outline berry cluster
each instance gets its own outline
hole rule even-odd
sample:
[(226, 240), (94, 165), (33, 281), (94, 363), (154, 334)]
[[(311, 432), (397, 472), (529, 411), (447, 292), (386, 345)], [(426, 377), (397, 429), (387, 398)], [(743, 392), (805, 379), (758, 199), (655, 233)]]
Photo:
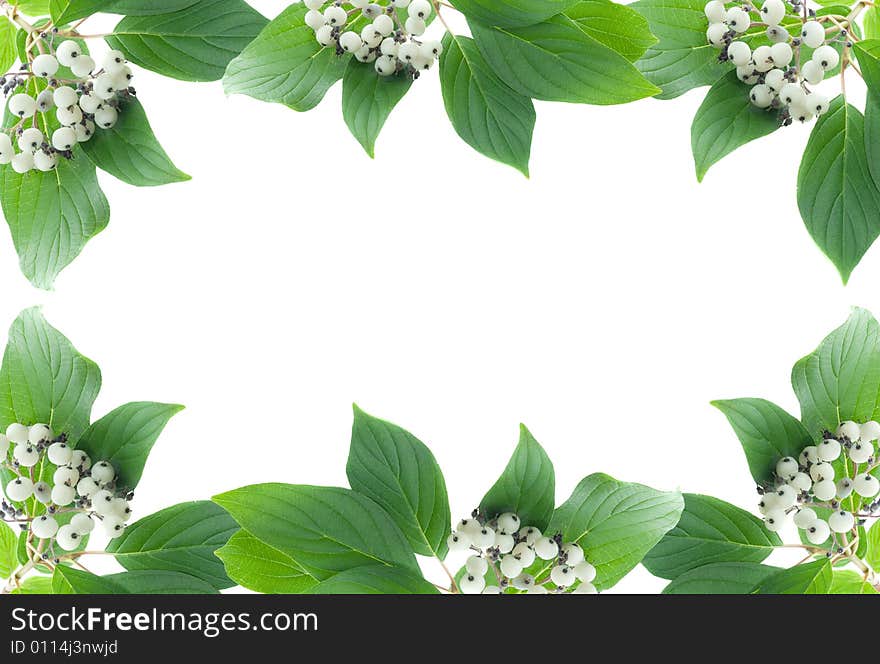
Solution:
[[(759, 507), (768, 531), (777, 532), (783, 528), (790, 517), (809, 542), (817, 546), (823, 544), (832, 536), (836, 547), (840, 546), (838, 539), (863, 524), (866, 517), (872, 517), (880, 508), (880, 502), (876, 498), (880, 492), (880, 481), (871, 473), (880, 466), (875, 445), (880, 435), (880, 423), (870, 421), (860, 424), (850, 421), (841, 423), (835, 434), (825, 432), (821, 444), (805, 447), (798, 458), (784, 457), (777, 462), (775, 469), (775, 481), (772, 486), (759, 487), (760, 500)], [(830, 511), (826, 518), (820, 518), (816, 506)], [(842, 501), (848, 499), (855, 512), (843, 508)], [(837, 474), (834, 463), (843, 470)]]
[[(96, 520), (101, 522), (106, 533), (112, 539), (121, 535), (132, 513), (129, 503), (133, 496), (117, 486), (115, 469), (108, 461), (100, 461), (94, 464), (87, 454), (68, 446), (65, 435), (54, 436), (49, 427), (43, 424), (29, 426), (14, 422), (7, 429), (5, 435), (0, 434), (0, 465), (15, 473), (5, 488), (6, 499), (1, 504), (0, 519), (19, 524), (24, 531), (29, 531), (35, 540), (43, 542), (37, 547), (46, 561), (54, 556), (54, 545), (65, 551), (74, 551), (81, 543), (82, 539), (94, 529)], [(46, 469), (46, 462), (55, 468), (51, 482), (37, 479)], [(29, 506), (28, 501), (33, 498), (34, 502)]]
[[(795, 120), (806, 123), (829, 109), (830, 99), (815, 89), (840, 62), (840, 53), (834, 44), (845, 49), (852, 47), (848, 27), (832, 22), (827, 30), (824, 21), (831, 17), (816, 17), (814, 12), (807, 10), (801, 0), (765, 0), (759, 10), (749, 5), (737, 5), (728, 9), (721, 0), (712, 0), (704, 7), (709, 23), (706, 39), (720, 51), (719, 60), (733, 64), (741, 81), (750, 86), (749, 99), (758, 108), (778, 111), (781, 124), (788, 125)], [(753, 48), (743, 39), (753, 26), (766, 26), (764, 43)], [(788, 18), (793, 20), (792, 24), (800, 26), (800, 32), (794, 37), (782, 23)], [(761, 33), (749, 33), (750, 41), (759, 38)], [(753, 24), (752, 13), (759, 19)], [(807, 49), (813, 49), (809, 58)]]
[[(131, 85), (133, 74), (121, 52), (110, 50), (99, 63), (83, 51), (79, 43), (73, 40), (65, 40), (52, 52), (38, 55), (18, 72), (0, 78), (4, 95), (8, 96), (7, 112), (18, 121), (0, 134), (0, 165), (10, 164), (17, 173), (26, 173), (32, 170), (49, 171), (56, 167), (59, 157), (70, 159), (75, 146), (91, 139), (97, 128), (108, 129), (115, 125), (123, 102), (135, 92)], [(73, 78), (63, 78), (59, 74), (62, 67), (68, 68)], [(54, 110), (57, 124), (42, 115)], [(51, 126), (60, 126), (49, 134)], [(39, 93), (31, 94), (32, 89), (39, 89)], [(35, 85), (27, 85), (34, 80), (39, 82)], [(16, 92), (23, 87), (28, 92)]]
[[(434, 8), (430, 0), (383, 0), (379, 3), (366, 0), (335, 0), (328, 4), (327, 0), (303, 0), (309, 11), (305, 15), (305, 23), (314, 30), (318, 42), (325, 47), (333, 47), (339, 56), (350, 52), (359, 62), (372, 63), (379, 76), (390, 76), (403, 71), (417, 79), (420, 72), (431, 68), (443, 49), (439, 41), (421, 39)], [(397, 10), (407, 10), (407, 18), (402, 20)]]
[[(561, 535), (545, 536), (537, 528), (523, 525), (515, 513), (504, 513), (494, 519), (486, 520), (476, 510), (470, 518), (462, 519), (447, 540), (450, 551), (469, 551), (473, 553), (466, 561), (466, 572), (459, 581), (459, 589), (465, 594), (499, 594), (510, 588), (530, 594), (564, 593), (595, 594), (597, 590), (592, 583), (596, 576), (596, 569), (586, 560), (583, 549), (575, 543), (563, 543)], [(545, 561), (543, 569), (550, 570), (537, 578), (527, 572), (537, 560)], [(485, 579), (490, 570), (497, 583), (488, 586)]]

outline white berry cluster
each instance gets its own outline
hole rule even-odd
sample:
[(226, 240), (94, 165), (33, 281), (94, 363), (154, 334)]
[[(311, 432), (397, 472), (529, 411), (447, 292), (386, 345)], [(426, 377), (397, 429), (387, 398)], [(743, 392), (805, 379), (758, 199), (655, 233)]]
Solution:
[[(0, 519), (21, 525), (22, 530), (29, 530), (37, 541), (44, 540), (46, 545), (40, 548), (45, 559), (49, 559), (56, 545), (64, 551), (74, 551), (99, 520), (110, 538), (119, 538), (132, 514), (129, 501), (133, 496), (117, 487), (115, 468), (107, 461), (92, 462), (88, 455), (69, 446), (64, 435), (55, 436), (47, 425), (37, 424), (29, 426), (14, 422), (0, 436), (0, 464), (16, 475), (6, 486)], [(38, 480), (40, 470), (44, 468), (46, 462), (55, 467), (51, 482)], [(33, 513), (27, 501), (32, 498), (42, 508)]]
[[(59, 157), (70, 158), (75, 145), (91, 140), (96, 128), (109, 129), (116, 125), (122, 102), (135, 91), (131, 86), (133, 75), (121, 51), (110, 50), (98, 64), (90, 55), (84, 53), (77, 41), (67, 40), (60, 43), (53, 53), (44, 53), (37, 56), (19, 72), (0, 78), (4, 95), (8, 97), (7, 112), (17, 120), (15, 125), (0, 133), (0, 165), (10, 164), (15, 171), (22, 174), (33, 170), (50, 171), (56, 167)], [(16, 91), (26, 86), (31, 77), (45, 82), (45, 87), (36, 95)], [(47, 135), (51, 122), (39, 122), (40, 115), (53, 111), (59, 127)], [(70, 69), (74, 78), (58, 77), (61, 66)]]
[[(834, 434), (826, 431), (820, 444), (804, 448), (798, 458), (784, 457), (777, 462), (775, 469), (776, 480), (772, 487), (758, 488), (761, 495), (759, 506), (768, 530), (775, 532), (783, 528), (790, 518), (799, 529), (803, 530), (808, 541), (815, 545), (821, 545), (832, 536), (836, 544), (838, 536), (852, 531), (880, 508), (880, 503), (876, 499), (880, 490), (880, 481), (872, 473), (879, 466), (876, 443), (880, 435), (880, 423), (870, 421), (860, 424), (850, 421), (842, 423)], [(856, 513), (843, 509), (841, 501), (855, 497)], [(831, 509), (827, 519), (820, 518), (815, 509), (816, 506)], [(836, 479), (835, 463), (846, 470)]]
[[(825, 79), (827, 73), (839, 66), (840, 54), (833, 44), (843, 44), (845, 49), (851, 47), (847, 30), (833, 24), (827, 30), (821, 18), (807, 10), (805, 15), (810, 19), (803, 19), (804, 6), (800, 0), (765, 0), (760, 9), (747, 5), (738, 4), (729, 8), (720, 0), (713, 0), (704, 6), (709, 23), (706, 39), (720, 51), (719, 60), (733, 64), (741, 81), (750, 86), (749, 99), (758, 108), (778, 111), (781, 124), (788, 125), (794, 121), (807, 122), (827, 112), (830, 102), (829, 97), (813, 89)], [(766, 43), (753, 47), (741, 38), (754, 26), (765, 26)], [(798, 36), (793, 36), (782, 23), (788, 17), (802, 27)], [(811, 56), (807, 57), (807, 48), (814, 49)]]
[[(372, 63), (379, 76), (390, 76), (403, 71), (417, 79), (420, 72), (431, 68), (442, 52), (442, 42), (422, 39), (433, 10), (431, 0), (381, 0), (375, 3), (364, 0), (335, 0), (329, 3), (325, 0), (303, 0), (309, 11), (305, 15), (305, 23), (315, 31), (316, 39), (323, 47), (334, 47), (339, 56), (350, 52), (359, 62)], [(397, 10), (407, 10), (408, 17), (402, 22)]]
[[(505, 513), (491, 520), (484, 519), (476, 510), (470, 518), (462, 519), (448, 538), (450, 552), (467, 551), (472, 553), (465, 563), (465, 572), (458, 585), (461, 592), (467, 594), (499, 594), (510, 588), (529, 594), (557, 593), (594, 594), (598, 591), (592, 583), (596, 576), (596, 568), (586, 560), (583, 549), (575, 543), (563, 543), (561, 535), (545, 536), (535, 527), (523, 525), (515, 513)], [(537, 577), (527, 572), (537, 560), (545, 561), (544, 572)], [(487, 574), (495, 583), (486, 584)]]

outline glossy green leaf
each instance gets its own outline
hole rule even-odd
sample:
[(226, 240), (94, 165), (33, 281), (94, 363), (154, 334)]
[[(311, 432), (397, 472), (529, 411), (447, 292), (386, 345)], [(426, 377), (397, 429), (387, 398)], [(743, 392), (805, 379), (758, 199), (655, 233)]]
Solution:
[(113, 175), (124, 182), (137, 186), (154, 186), (189, 180), (190, 176), (179, 170), (172, 162), (154, 135), (142, 105), (137, 99), (133, 98), (122, 107), (117, 124), (112, 129), (97, 131), (91, 141), (81, 144), (85, 153), (97, 167)]
[(388, 77), (378, 76), (374, 67), (351, 58), (346, 68), (343, 79), (342, 96), (342, 105), (343, 117), (349, 129), (371, 158), (375, 156), (375, 142), (390, 113), (409, 90), (412, 84), (412, 77), (404, 73)]
[(864, 35), (866, 39), (880, 39), (880, 10), (878, 7), (874, 6), (867, 9), (863, 17), (863, 25)]
[(37, 17), (49, 15), (49, 10), (50, 0), (18, 0), (14, 3), (21, 12), (31, 17)]
[(536, 114), (531, 99), (516, 92), (496, 76), (470, 38), (447, 34), (443, 39), (444, 49), (440, 59), (440, 75), (441, 89), (447, 114), (453, 127), (462, 139), (481, 154), (514, 167), (527, 175)]
[(217, 589), (228, 588), (234, 584), (227, 575), (221, 561), (214, 555), (239, 529), (237, 524), (220, 506), (208, 501), (199, 501), (179, 504), (152, 514), (129, 525), (120, 537), (110, 541), (106, 548), (126, 570), (133, 571), (163, 571), (179, 572), (195, 577)]
[(632, 62), (639, 60), (658, 40), (651, 32), (648, 22), (645, 18), (631, 7), (608, 0), (581, 0), (563, 13), (570, 18), (583, 30), (593, 38), (618, 52)]
[(832, 577), (831, 585), (827, 592), (830, 594), (878, 594), (878, 590), (860, 574), (852, 570), (834, 570)]
[(622, 55), (591, 37), (566, 16), (558, 15), (540, 24), (519, 28), (493, 28), (474, 22), (470, 23), (473, 38), (488, 64), (503, 81), (520, 94), (542, 100), (605, 105), (626, 103), (655, 95), (660, 91), (641, 75), (631, 62)]
[(679, 576), (663, 589), (663, 594), (748, 594), (769, 576), (778, 572), (779, 568), (752, 562), (720, 562), (706, 565), (692, 569)]
[(0, 522), (0, 579), (6, 579), (10, 577), (18, 565), (17, 555), (18, 537), (17, 533), (7, 524)]
[(869, 93), (880, 99), (880, 39), (870, 39), (854, 43), (853, 51), (858, 61), (859, 67), (868, 88)]
[(545, 451), (525, 426), (521, 424), (519, 442), (504, 471), (480, 502), (480, 512), (488, 518), (492, 519), (505, 512), (514, 512), (519, 516), (522, 524), (536, 527), (543, 531), (551, 521), (555, 504), (555, 475), (552, 463)]
[(244, 94), (263, 101), (282, 103), (297, 111), (307, 111), (318, 105), (330, 87), (343, 77), (349, 56), (338, 57), (332, 48), (322, 48), (315, 40), (314, 31), (303, 22), (307, 10), (304, 5), (297, 3), (290, 6), (264, 28), (256, 38), (229, 65), (222, 81), (227, 94)]
[(140, 480), (148, 455), (159, 436), (172, 416), (181, 411), (183, 406), (150, 402), (135, 402), (121, 406), (93, 423), (83, 435), (77, 446), (88, 453), (91, 458), (110, 461), (117, 472), (117, 484), (128, 489), (134, 489)]
[(714, 563), (729, 562), (761, 563), (773, 552), (774, 547), (783, 544), (778, 536), (768, 531), (761, 519), (740, 508), (714, 497), (692, 494), (684, 494), (685, 507), (680, 520), (648, 554), (643, 561), (644, 566), (653, 574), (662, 578), (674, 579), (693, 569)]
[(346, 468), (347, 476), (352, 489), (370, 498), (384, 509), (406, 536), (415, 552), (423, 555), (444, 558), (447, 551), (447, 539), (451, 531), (451, 516), (445, 481), (441, 470), (430, 450), (418, 439), (398, 426), (370, 416), (355, 406), (350, 451)]
[(102, 595), (127, 594), (123, 586), (105, 577), (98, 576), (91, 573), (59, 565), (55, 569), (52, 579), (52, 589), (54, 594), (87, 594)]
[(771, 480), (777, 462), (783, 457), (790, 456), (797, 458), (804, 447), (812, 444), (813, 438), (801, 422), (776, 405), (763, 399), (751, 398), (720, 400), (711, 403), (727, 417), (741, 443), (753, 478), (758, 484)]
[(867, 310), (855, 309), (847, 321), (823, 340), (817, 349), (796, 363), (792, 372), (792, 385), (801, 405), (802, 420), (811, 432), (818, 436), (823, 430), (835, 430), (840, 422), (845, 420), (868, 421), (880, 415), (880, 326)]
[(455, 0), (454, 4), (456, 8), (468, 17), (489, 25), (494, 25), (504, 27), (516, 27), (527, 26), (539, 23), (565, 11), (579, 0)]
[(685, 503), (679, 492), (661, 492), (643, 485), (621, 482), (603, 474), (595, 474), (587, 477), (578, 485), (569, 499), (555, 511), (546, 533), (561, 533), (565, 542), (576, 542), (583, 548), (587, 558), (597, 569), (597, 577), (594, 585), (600, 590), (609, 589), (636, 566), (679, 521)]
[(20, 594), (24, 595), (35, 594), (53, 594), (52, 577), (31, 575), (25, 578), (20, 587), (12, 592), (12, 594)]
[(5, 73), (9, 71), (18, 59), (16, 41), (17, 28), (12, 22), (4, 19), (0, 23), (0, 72)]
[(131, 62), (166, 76), (186, 81), (211, 81), (220, 79), (230, 61), (254, 40), (267, 23), (266, 19), (243, 0), (203, 0), (174, 13), (142, 16), (126, 16), (106, 39), (110, 46), (124, 52)]
[(854, 268), (880, 232), (880, 216), (876, 212), (880, 204), (880, 193), (869, 171), (864, 136), (864, 118), (861, 112), (838, 97), (831, 104), (829, 111), (818, 119), (806, 148), (798, 175), (798, 204), (806, 227), (819, 247), (833, 261), (845, 283)]
[(45, 321), (38, 307), (23, 312), (11, 327), (0, 373), (0, 425), (3, 429), (11, 423), (20, 422), (29, 425), (40, 422), (49, 424), (55, 433), (66, 433), (72, 441), (76, 441), (89, 424), (92, 406), (101, 388), (101, 375), (97, 364), (80, 354), (64, 336)]
[(340, 572), (362, 566), (380, 563), (407, 568), (418, 573), (418, 567), (411, 547), (402, 532), (382, 508), (368, 498), (356, 492), (341, 488), (278, 484), (261, 484), (241, 488), (217, 496), (213, 499), (231, 514), (241, 527), (263, 542), (287, 555), (303, 570), (318, 580), (325, 580)]
[(697, 112), (692, 125), (691, 141), (697, 177), (700, 182), (711, 166), (738, 148), (753, 140), (771, 134), (781, 126), (776, 113), (759, 109), (751, 103), (748, 94), (748, 87), (741, 82), (734, 71), (718, 80), (712, 87)]
[(867, 530), (867, 548), (865, 554), (865, 561), (875, 570), (880, 570), (880, 520), (878, 520)]
[(752, 592), (756, 594), (826, 594), (832, 586), (833, 570), (830, 561), (826, 559), (795, 566), (770, 575), (756, 585)]
[(202, 579), (180, 572), (160, 569), (156, 570), (130, 571), (105, 576), (103, 579), (120, 587), (127, 594), (160, 594), (164, 595), (181, 594), (187, 595), (200, 594), (219, 594), (216, 588)]
[(236, 583), (243, 587), (256, 592), (270, 594), (298, 594), (307, 592), (318, 583), (317, 579), (303, 571), (290, 557), (262, 542), (246, 531), (240, 530), (221, 548), (216, 551), (215, 555), (222, 560), (228, 576)]
[(384, 565), (373, 565), (360, 567), (342, 572), (319, 584), (310, 590), (310, 594), (358, 595), (381, 594), (403, 595), (412, 594), (439, 594), (438, 589), (419, 575), (415, 574), (410, 570), (391, 567)]
[(49, 13), (55, 25), (61, 26), (82, 18), (90, 16), (95, 13), (103, 11), (104, 7), (112, 4), (113, 0), (50, 0), (48, 4), (49, 6)]
[(203, 0), (109, 0), (106, 5), (102, 10), (104, 12), (132, 16), (141, 16), (157, 14), (165, 14), (179, 11), (192, 6)]

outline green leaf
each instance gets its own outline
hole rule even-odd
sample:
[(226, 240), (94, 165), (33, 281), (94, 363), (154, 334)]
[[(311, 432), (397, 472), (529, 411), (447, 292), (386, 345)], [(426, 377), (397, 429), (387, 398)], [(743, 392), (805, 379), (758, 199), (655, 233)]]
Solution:
[(880, 95), (868, 94), (866, 99), (865, 112), (865, 144), (869, 170), (876, 186), (880, 187)]
[(763, 399), (751, 398), (712, 401), (712, 405), (719, 409), (728, 419), (742, 445), (753, 478), (758, 484), (772, 479), (776, 464), (781, 457), (790, 456), (797, 458), (802, 450), (813, 442), (810, 432), (795, 418), (776, 405)]
[(370, 157), (374, 157), (375, 142), (390, 113), (413, 85), (411, 76), (404, 74), (385, 77), (377, 75), (374, 67), (351, 58), (345, 70), (342, 92), (342, 105), (343, 117), (352, 134), (360, 143)]
[(166, 76), (186, 81), (211, 81), (220, 79), (229, 63), (257, 36), (267, 23), (266, 19), (242, 0), (203, 0), (193, 5), (169, 14), (124, 17), (107, 39), (111, 47), (124, 51), (131, 62)]
[(880, 9), (875, 6), (867, 9), (863, 18), (863, 23), (864, 35), (866, 39), (880, 39)]
[(663, 90), (658, 98), (669, 99), (679, 96), (692, 89), (713, 84), (729, 69), (717, 60), (718, 51), (708, 43), (706, 37), (707, 21), (704, 11), (705, 2), (701, 0), (640, 0), (630, 5), (648, 20), (651, 31), (659, 40), (657, 44), (649, 48), (645, 56), (637, 65), (647, 78)]
[(752, 562), (720, 562), (706, 565), (692, 569), (676, 578), (664, 588), (663, 594), (748, 594), (759, 584), (770, 575), (778, 572), (779, 568)]
[(157, 14), (166, 14), (179, 11), (192, 6), (203, 0), (109, 0), (106, 7), (101, 10), (104, 12), (132, 16), (143, 16)]
[(792, 384), (801, 406), (802, 420), (809, 430), (818, 434), (824, 430), (834, 431), (840, 422), (845, 420), (866, 421), (880, 415), (880, 327), (868, 311), (855, 308), (847, 321), (824, 339), (816, 350), (797, 362), (792, 371)]
[(783, 570), (767, 577), (756, 585), (752, 592), (756, 594), (824, 594), (828, 592), (832, 583), (832, 566), (829, 560), (824, 559), (810, 563), (799, 565), (792, 568)]
[(219, 594), (218, 590), (212, 585), (201, 579), (181, 572), (160, 569), (154, 570), (131, 571), (107, 575), (103, 579), (121, 587), (126, 594), (161, 594), (165, 595), (180, 594)]
[(852, 570), (834, 570), (832, 577), (831, 585), (827, 592), (830, 594), (878, 594), (878, 590), (873, 587), (862, 575)]
[(865, 556), (866, 562), (875, 570), (880, 570), (880, 520), (876, 520), (867, 533), (867, 550)]
[(468, 17), (489, 25), (504, 27), (518, 27), (534, 25), (564, 12), (579, 0), (454, 0), (455, 8)]
[(20, 175), (11, 168), (4, 169), (0, 181), (0, 200), (20, 261), (22, 272), (37, 288), (50, 289), (57, 275), (78, 256), (89, 240), (103, 230), (109, 221), (110, 212), (107, 200), (98, 184), (94, 165), (87, 159), (81, 157), (70, 160), (61, 159), (55, 169), (49, 172), (33, 171)]
[(632, 62), (639, 60), (658, 40), (651, 32), (648, 22), (643, 16), (630, 7), (608, 0), (581, 0), (564, 12), (570, 18), (583, 30), (593, 38), (618, 52)]
[(28, 425), (40, 422), (49, 424), (55, 433), (66, 433), (74, 443), (88, 426), (92, 407), (101, 387), (101, 375), (97, 364), (80, 354), (64, 336), (46, 322), (37, 307), (23, 312), (11, 327), (0, 373), (0, 425), (3, 429), (11, 423), (20, 422)]
[(350, 451), (346, 468), (347, 476), (352, 489), (370, 498), (383, 508), (405, 535), (416, 553), (443, 559), (447, 552), (447, 539), (451, 531), (450, 508), (443, 474), (432, 453), (422, 442), (400, 427), (370, 416), (355, 406)]
[(411, 594), (439, 594), (438, 588), (410, 570), (380, 565), (360, 567), (342, 572), (319, 584), (310, 590), (310, 594), (358, 595), (381, 594), (406, 595)]
[(183, 573), (197, 578), (217, 589), (228, 588), (234, 584), (227, 575), (221, 562), (214, 553), (238, 531), (238, 525), (220, 506), (208, 501), (199, 501), (179, 504), (159, 511), (129, 525), (120, 537), (109, 542), (107, 549), (126, 570), (154, 572), (160, 570)]
[(127, 594), (123, 586), (105, 577), (101, 577), (88, 572), (82, 571), (58, 565), (55, 569), (52, 579), (52, 591), (56, 594), (91, 594), (100, 595)]
[(215, 497), (214, 501), (226, 509), (241, 526), (258, 539), (288, 556), (303, 570), (319, 581), (325, 580), (340, 572), (362, 566), (380, 563), (419, 571), (412, 549), (402, 532), (386, 513), (375, 502), (356, 492), (341, 488), (278, 484), (259, 484), (238, 489)]
[(453, 127), (462, 139), (481, 154), (516, 168), (528, 176), (528, 166), (536, 115), (531, 99), (514, 91), (496, 76), (470, 38), (453, 36), (448, 32), (443, 41), (444, 48), (440, 60), (440, 79), (445, 108)]
[(48, 4), (49, 6), (49, 13), (55, 25), (64, 25), (81, 18), (87, 17), (97, 12), (103, 11), (104, 7), (112, 4), (113, 0), (50, 0)]
[(857, 42), (853, 45), (853, 52), (856, 56), (864, 79), (869, 91), (876, 99), (880, 99), (880, 39), (870, 39)]
[(134, 402), (119, 407), (92, 424), (83, 435), (77, 446), (88, 453), (91, 458), (110, 461), (117, 471), (117, 485), (133, 490), (140, 480), (148, 455), (159, 436), (172, 416), (181, 411), (183, 406), (150, 402)]
[(526, 27), (505, 29), (485, 26), (474, 21), (470, 23), (473, 38), (485, 59), (498, 76), (517, 92), (541, 100), (605, 105), (627, 103), (657, 94), (659, 90), (641, 75), (625, 57), (591, 37), (569, 18), (559, 15), (539, 24)]
[(118, 122), (113, 128), (96, 132), (91, 141), (81, 144), (85, 153), (97, 167), (113, 175), (126, 183), (137, 186), (154, 186), (189, 180), (190, 176), (177, 169), (155, 137), (143, 107), (137, 99), (132, 98), (121, 109)]
[(845, 283), (854, 268), (880, 232), (880, 217), (876, 212), (880, 204), (880, 193), (869, 171), (864, 136), (864, 117), (856, 108), (847, 104), (840, 95), (831, 104), (828, 112), (818, 119), (806, 148), (798, 176), (798, 202), (802, 218), (817, 245), (833, 261)]
[(12, 591), (12, 594), (24, 595), (39, 594), (53, 594), (52, 582), (52, 578), (47, 576), (36, 576), (32, 575), (25, 578), (18, 589)]
[(0, 523), (0, 579), (5, 579), (9, 578), (18, 566), (17, 552), (18, 540), (18, 535), (11, 527), (4, 523)]
[(297, 111), (307, 111), (318, 105), (330, 87), (343, 77), (349, 56), (338, 57), (332, 48), (322, 48), (315, 40), (314, 31), (303, 22), (307, 10), (304, 5), (297, 3), (289, 7), (263, 29), (257, 37), (229, 65), (223, 78), (224, 88), (227, 94), (244, 94), (263, 101), (282, 103)]
[(682, 495), (677, 492), (661, 492), (643, 485), (621, 482), (603, 474), (593, 474), (582, 480), (568, 500), (556, 510), (546, 532), (562, 534), (564, 541), (578, 543), (584, 550), (587, 558), (597, 569), (596, 587), (601, 590), (610, 588), (638, 564), (643, 558), (679, 521), (684, 505)]
[(520, 425), (520, 435), (518, 444), (506, 467), (499, 478), (481, 501), (479, 507), (482, 514), (491, 519), (505, 512), (515, 512), (520, 518), (522, 524), (536, 527), (543, 531), (551, 521), (555, 504), (555, 475), (553, 465), (545, 451), (524, 425)]
[(17, 28), (11, 21), (3, 19), (0, 23), (0, 70), (4, 73), (10, 70), (18, 58), (16, 40)]
[(49, 14), (49, 8), (50, 0), (18, 0), (14, 3), (21, 12), (31, 17), (45, 16)]
[[(766, 529), (761, 519), (740, 508), (713, 497), (693, 494), (684, 494), (685, 506), (680, 521), (648, 554), (643, 561), (644, 566), (655, 576), (668, 579), (674, 579), (693, 569), (716, 563), (729, 562), (761, 563), (773, 552), (773, 547), (783, 544), (778, 536)], [(746, 591), (755, 586), (754, 582)]]
[(281, 552), (262, 542), (246, 531), (240, 530), (221, 548), (214, 553), (225, 565), (226, 572), (233, 581), (243, 587), (256, 592), (270, 594), (299, 594), (307, 592), (318, 583), (316, 579), (303, 571), (293, 560)]
[(720, 79), (713, 85), (697, 112), (692, 125), (691, 140), (696, 169), (697, 179), (701, 181), (710, 167), (738, 148), (753, 140), (771, 134), (780, 126), (777, 114), (756, 108), (750, 101), (747, 87), (741, 83), (734, 70)]

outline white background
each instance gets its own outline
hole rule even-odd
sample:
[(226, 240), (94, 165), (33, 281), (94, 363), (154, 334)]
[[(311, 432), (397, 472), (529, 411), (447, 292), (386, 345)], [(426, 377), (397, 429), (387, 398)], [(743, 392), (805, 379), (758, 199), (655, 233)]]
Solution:
[[(339, 85), (317, 110), (303, 114), (243, 97), (225, 98), (220, 84), (181, 83), (138, 70), (136, 84), (159, 138), (192, 182), (152, 189), (135, 189), (101, 174), (112, 209), (111, 224), (59, 278), (54, 293), (35, 291), (22, 276), (7, 233), (0, 244), (0, 279), (7, 322), (23, 308), (41, 303), (48, 319), (103, 368), (104, 384), (95, 416), (127, 401), (143, 399), (184, 403), (188, 408), (171, 422), (150, 457), (134, 506), (141, 515), (183, 500), (206, 498), (237, 486), (268, 481), (344, 486), (352, 403), (411, 430), (431, 447), (444, 470), (456, 519), (472, 509), (503, 468), (516, 442), (519, 422), (526, 423), (556, 463), (558, 502), (586, 475), (598, 471), (661, 488), (710, 493), (751, 509), (754, 490), (738, 441), (710, 399), (764, 396), (797, 414), (789, 368), (847, 317), (851, 304), (880, 310), (880, 252), (872, 249), (845, 289), (831, 263), (818, 251), (799, 218), (795, 196), (796, 171), (809, 128), (794, 127), (747, 146), (712, 169), (702, 186), (694, 180), (689, 124), (705, 92), (698, 90), (672, 102), (648, 101), (608, 108), (539, 103), (530, 180), (473, 152), (453, 131), (444, 112), (436, 70), (417, 82), (389, 120), (371, 161), (341, 121)], [(618, 591), (655, 592), (665, 585), (640, 568), (617, 586)], [(285, 2), (255, 2), (268, 17), (278, 15)]]

